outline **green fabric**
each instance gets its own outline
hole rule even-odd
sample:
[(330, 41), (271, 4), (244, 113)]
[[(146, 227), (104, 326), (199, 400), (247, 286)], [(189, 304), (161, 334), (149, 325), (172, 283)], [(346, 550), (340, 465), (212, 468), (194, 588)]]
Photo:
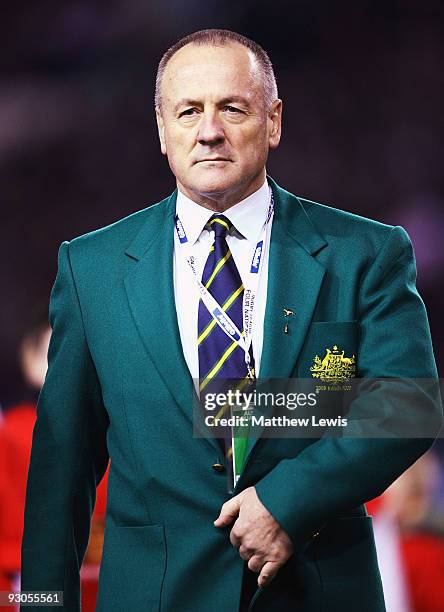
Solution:
[[(242, 472), (245, 462), (248, 450), (248, 438), (249, 426), (239, 426), (235, 428), (234, 433), (233, 442), (234, 440), (233, 448), (235, 464), (235, 474), (238, 478)], [(236, 410), (232, 412), (236, 415)]]
[(247, 452), (248, 439), (243, 437), (234, 437), (234, 451), (236, 459), (235, 458), (236, 466), (236, 476), (239, 477), (242, 472)]
[[(53, 328), (46, 381), (39, 398), (28, 479), (22, 552), (22, 590), (64, 590), (64, 611), (79, 611), (79, 569), (87, 546), (96, 488), (111, 457), (105, 536), (97, 612), (205, 611), (232, 612), (237, 610), (244, 564), (229, 540), (230, 529), (216, 529), (213, 524), (227, 498), (226, 475), (211, 468), (221, 453), (217, 440), (193, 437), (193, 384), (182, 352), (174, 300), (173, 271), (175, 192), (166, 200), (101, 229), (60, 245), (57, 277), (51, 294), (50, 319)], [(276, 206), (272, 228), (261, 378), (309, 377), (313, 358), (334, 342), (356, 356), (360, 377), (404, 376), (428, 378), (437, 377), (425, 308), (415, 288), (415, 264), (410, 242), (403, 228), (388, 226), (293, 196), (270, 179)], [(247, 459), (233, 494), (251, 486), (293, 540), (295, 553), (268, 588), (255, 594), (254, 612), (286, 611), (377, 612), (385, 610), (370, 521), (362, 503), (377, 495), (431, 445), (432, 440), (350, 440), (264, 439), (257, 433), (249, 439)], [(443, 411), (432, 396), (428, 405), (430, 420), (439, 428)], [(284, 334), (284, 307), (294, 310), (288, 334)]]

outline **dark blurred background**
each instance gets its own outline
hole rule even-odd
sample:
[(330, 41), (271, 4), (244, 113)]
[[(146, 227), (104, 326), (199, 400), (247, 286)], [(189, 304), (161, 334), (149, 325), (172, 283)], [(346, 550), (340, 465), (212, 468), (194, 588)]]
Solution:
[(280, 148), (271, 155), (268, 172), (282, 185), (296, 194), (408, 229), (416, 249), (420, 288), (429, 312), (437, 360), (444, 367), (444, 327), (442, 323), (442, 290), (444, 210), (444, 179), (442, 169), (444, 149), (443, 101), (444, 3), (437, 0), (420, 0), (258, 1), (229, 2), (221, 0), (148, 2), (138, 0), (40, 1), (36, 3), (8, 3), (2, 7), (0, 70), (0, 186), (1, 191), (0, 252), (1, 301), (0, 403), (5, 406), (20, 393), (21, 381), (15, 356), (18, 339), (42, 312), (46, 315), (50, 290), (56, 273), (57, 250), (60, 242), (104, 225), (163, 198), (174, 189), (174, 181), (158, 144), (153, 107), (155, 69), (163, 51), (181, 36), (204, 27), (232, 28), (258, 41), (268, 51), (274, 65), (284, 109), (283, 137)]

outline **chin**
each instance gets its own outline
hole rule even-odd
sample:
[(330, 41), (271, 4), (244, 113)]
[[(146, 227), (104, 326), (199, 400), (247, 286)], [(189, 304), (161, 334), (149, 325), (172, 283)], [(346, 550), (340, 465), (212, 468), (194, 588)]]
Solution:
[(231, 189), (238, 183), (231, 176), (227, 176), (229, 173), (221, 171), (216, 172), (208, 172), (203, 176), (197, 177), (194, 183), (194, 189), (202, 194), (221, 193)]

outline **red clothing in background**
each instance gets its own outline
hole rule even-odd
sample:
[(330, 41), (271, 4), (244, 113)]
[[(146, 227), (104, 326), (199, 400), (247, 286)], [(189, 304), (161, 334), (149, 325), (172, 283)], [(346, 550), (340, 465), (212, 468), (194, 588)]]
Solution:
[(401, 536), (400, 541), (405, 572), (409, 587), (411, 603), (413, 612), (444, 612), (444, 596), (443, 592), (444, 576), (444, 538), (438, 535), (419, 531)]
[[(419, 524), (408, 531), (402, 531), (398, 533), (403, 569), (408, 590), (408, 596), (412, 612), (444, 612), (444, 597), (443, 593), (444, 577), (444, 534), (428, 530), (426, 526)], [(369, 515), (376, 517), (378, 513), (384, 511), (385, 494), (365, 504)]]
[[(24, 403), (10, 408), (5, 414), (3, 420), (0, 424), (0, 590), (12, 590), (11, 576), (15, 573), (20, 572), (21, 556), (21, 544), (23, 529), (23, 515), (25, 503), (27, 477), (32, 441), (32, 434), (36, 418), (36, 407), (32, 404)], [(97, 590), (97, 578), (98, 572), (90, 567), (82, 581), (82, 611), (87, 612), (94, 612)], [(106, 508), (108, 470), (97, 489), (96, 504), (92, 520), (103, 520)]]
[(30, 404), (20, 404), (8, 410), (0, 427), (0, 574), (5, 582), (9, 574), (20, 571), (21, 543), (23, 528), (23, 512), (25, 500), (27, 474), (30, 456), (33, 429), (36, 417), (35, 405)]

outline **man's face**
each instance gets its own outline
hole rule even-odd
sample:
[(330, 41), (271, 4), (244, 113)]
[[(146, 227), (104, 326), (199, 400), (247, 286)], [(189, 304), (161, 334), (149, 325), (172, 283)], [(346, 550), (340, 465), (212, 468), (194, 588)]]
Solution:
[(265, 107), (262, 79), (253, 54), (240, 44), (234, 43), (222, 47), (187, 45), (178, 51), (167, 64), (162, 81), (162, 108), (156, 110), (162, 153), (167, 155), (170, 167), (177, 180), (178, 187), (193, 200), (211, 208), (214, 203), (225, 208), (248, 196), (260, 187), (265, 177), (265, 166), (269, 147), (278, 147), (280, 136), (281, 112), (281, 101), (274, 102), (270, 110)]

